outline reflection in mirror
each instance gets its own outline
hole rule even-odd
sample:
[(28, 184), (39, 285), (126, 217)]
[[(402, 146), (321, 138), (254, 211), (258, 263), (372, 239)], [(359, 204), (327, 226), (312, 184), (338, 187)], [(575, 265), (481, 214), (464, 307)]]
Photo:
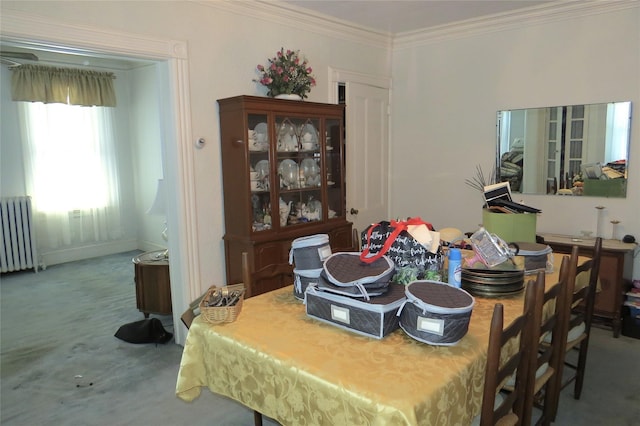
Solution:
[(562, 106), (504, 111), (499, 111), (497, 123), (498, 136), (497, 181), (510, 181), (511, 191), (529, 194), (549, 194), (618, 197), (626, 197), (631, 117), (631, 102), (614, 102), (599, 104)]

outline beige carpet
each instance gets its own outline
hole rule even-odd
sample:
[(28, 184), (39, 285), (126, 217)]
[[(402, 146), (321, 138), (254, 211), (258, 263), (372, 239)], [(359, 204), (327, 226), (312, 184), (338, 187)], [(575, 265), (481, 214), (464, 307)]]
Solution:
[[(137, 251), (54, 266), (35, 274), (29, 270), (0, 276), (1, 362), (0, 424), (4, 426), (73, 425), (244, 426), (253, 424), (253, 412), (230, 400), (205, 391), (194, 403), (185, 403), (176, 397), (174, 391), (182, 348), (172, 342), (164, 345), (126, 343), (113, 336), (120, 325), (144, 318), (136, 308), (131, 259)], [(568, 388), (563, 392), (557, 425), (639, 425), (640, 419), (640, 340), (623, 337), (614, 340), (609, 330), (594, 329), (585, 386), (581, 400), (575, 402)], [(172, 317), (158, 316), (169, 331), (173, 331)], [(265, 419), (266, 426), (277, 424)]]
[[(5, 274), (0, 278), (1, 322), (1, 424), (25, 426), (44, 425), (155, 425), (163, 426), (184, 425), (253, 425), (253, 412), (237, 403), (204, 391), (200, 399), (189, 405), (175, 396), (175, 385), (182, 349), (172, 341), (165, 345), (144, 344), (140, 345), (130, 344), (115, 338), (114, 334), (121, 325), (144, 318), (136, 308), (132, 258), (138, 251), (54, 266), (36, 274), (30, 271)], [(172, 316), (157, 316), (169, 331), (173, 331)]]

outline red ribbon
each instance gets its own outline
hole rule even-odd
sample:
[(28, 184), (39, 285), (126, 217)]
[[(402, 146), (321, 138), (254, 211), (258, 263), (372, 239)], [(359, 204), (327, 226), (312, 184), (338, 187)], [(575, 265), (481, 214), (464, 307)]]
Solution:
[(370, 256), (369, 248), (371, 235), (374, 229), (378, 227), (380, 223), (370, 226), (367, 232), (367, 244), (365, 249), (360, 253), (360, 260), (366, 263), (371, 263), (380, 258), (388, 251), (400, 233), (408, 228), (409, 225), (426, 225), (429, 230), (433, 230), (433, 226), (429, 223), (425, 222), (419, 217), (409, 218), (405, 221), (400, 221), (390, 220), (390, 226), (394, 229), (385, 241), (380, 251)]

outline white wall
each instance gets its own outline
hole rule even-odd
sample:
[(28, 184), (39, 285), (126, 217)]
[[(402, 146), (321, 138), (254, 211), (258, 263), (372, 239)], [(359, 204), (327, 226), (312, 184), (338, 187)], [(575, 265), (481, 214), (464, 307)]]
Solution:
[(11, 99), (11, 73), (6, 65), (0, 66), (0, 110), (1, 114), (0, 123), (0, 194), (2, 197), (21, 196), (26, 194), (26, 189), (24, 181), (24, 169), (22, 159), (22, 147), (20, 141), (20, 136), (18, 120), (18, 112)]
[[(461, 32), (454, 37), (402, 46), (394, 51), (393, 62), (391, 195), (392, 217), (420, 216), (438, 228), (454, 227), (473, 232), (481, 222), (482, 195), (465, 184), (465, 179), (474, 177), (476, 165), (480, 165), (487, 174), (495, 163), (496, 137), (496, 114), (497, 110), (631, 100), (633, 108), (627, 199), (522, 195), (525, 203), (542, 209), (537, 228), (539, 232), (577, 234), (582, 230), (596, 231), (596, 205), (605, 205), (605, 237), (611, 237), (611, 219), (620, 219), (619, 235), (631, 234), (640, 240), (640, 77), (640, 5), (636, 2), (634, 8), (556, 20), (552, 22), (522, 23), (509, 29), (467, 34)], [(634, 277), (640, 277), (640, 255), (635, 260)]]
[[(390, 56), (388, 48), (343, 32), (332, 32), (331, 25), (320, 26), (306, 25), (302, 19), (289, 19), (284, 15), (277, 17), (261, 15), (259, 4), (251, 5), (244, 16), (238, 15), (222, 2), (113, 2), (1, 1), (0, 8), (29, 14), (57, 22), (111, 31), (138, 34), (150, 37), (183, 41), (187, 43), (189, 56), (191, 133), (195, 139), (202, 137), (207, 141), (205, 148), (198, 150), (193, 146), (194, 170), (193, 182), (196, 194), (198, 257), (197, 261), (203, 282), (198, 284), (203, 291), (212, 284), (224, 282), (224, 253), (222, 241), (224, 227), (217, 99), (244, 94), (263, 95), (266, 91), (251, 80), (257, 77), (255, 70), (256, 64), (263, 64), (281, 47), (300, 50), (306, 55), (314, 69), (318, 84), (310, 93), (309, 101), (326, 102), (329, 98), (328, 76), (330, 67), (375, 75), (390, 75)], [(372, 35), (371, 40), (380, 39)]]
[[(461, 31), (458, 35), (409, 46), (400, 43), (391, 56), (388, 48), (354, 40), (346, 33), (323, 31), (294, 19), (263, 19), (259, 11), (248, 11), (244, 17), (217, 6), (215, 2), (38, 2), (2, 1), (0, 8), (26, 12), (60, 22), (187, 42), (189, 55), (191, 132), (195, 138), (204, 137), (208, 144), (201, 150), (194, 151), (194, 183), (196, 196), (199, 268), (203, 287), (224, 281), (224, 253), (221, 239), (224, 232), (217, 99), (242, 94), (264, 94), (264, 90), (252, 82), (257, 64), (264, 62), (281, 47), (299, 49), (309, 57), (319, 84), (311, 92), (309, 100), (322, 102), (328, 100), (328, 66), (371, 75), (393, 75), (391, 155), (391, 217), (421, 216), (439, 228), (450, 226), (473, 231), (481, 220), (481, 196), (463, 182), (472, 176), (478, 163), (487, 171), (495, 164), (495, 126), (497, 110), (564, 104), (573, 104), (628, 100), (639, 106), (639, 8), (529, 25), (523, 23), (500, 31), (469, 34)], [(523, 197), (526, 202), (544, 210), (538, 222), (538, 230), (568, 233), (595, 227), (595, 204), (607, 205), (607, 216), (621, 220), (620, 232), (640, 236), (640, 172), (634, 173), (633, 164), (640, 164), (640, 151), (635, 140), (640, 133), (640, 121), (634, 112), (628, 197), (622, 200), (592, 198), (560, 199), (538, 196)], [(635, 276), (640, 276), (640, 267), (636, 259)]]
[(157, 249), (166, 248), (166, 242), (160, 237), (165, 225), (165, 216), (145, 214), (153, 203), (157, 189), (157, 181), (164, 177), (162, 163), (162, 141), (159, 104), (159, 78), (157, 72), (157, 65), (150, 65), (130, 71), (130, 110), (129, 133), (132, 143), (131, 169), (135, 201), (131, 206), (133, 215), (136, 219), (136, 225), (138, 240), (138, 248), (147, 251)]

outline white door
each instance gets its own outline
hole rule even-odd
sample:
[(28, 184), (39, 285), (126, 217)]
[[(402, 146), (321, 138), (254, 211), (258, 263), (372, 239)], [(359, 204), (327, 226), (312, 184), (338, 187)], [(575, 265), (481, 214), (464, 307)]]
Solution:
[(372, 223), (388, 219), (389, 134), (389, 93), (388, 89), (346, 81), (346, 196), (347, 216), (359, 233)]

